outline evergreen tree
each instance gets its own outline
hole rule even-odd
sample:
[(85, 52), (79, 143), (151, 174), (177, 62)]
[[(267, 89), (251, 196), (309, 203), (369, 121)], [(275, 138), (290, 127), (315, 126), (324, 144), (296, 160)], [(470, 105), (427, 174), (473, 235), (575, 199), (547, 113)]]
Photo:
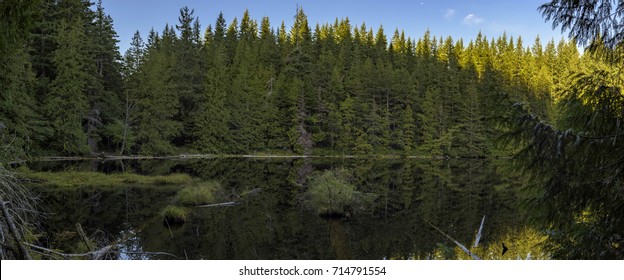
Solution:
[(123, 115), (123, 104), (121, 67), (119, 51), (117, 45), (117, 35), (113, 28), (113, 21), (111, 17), (105, 13), (101, 0), (97, 4), (93, 22), (92, 29), (89, 33), (93, 43), (93, 47), (90, 51), (90, 55), (94, 63), (92, 70), (96, 72), (92, 75), (96, 78), (89, 94), (90, 98), (90, 105), (89, 118), (93, 120), (87, 129), (90, 136), (90, 146), (92, 151), (97, 151), (101, 145), (108, 150), (112, 149), (111, 145), (117, 144), (119, 138), (123, 138), (119, 125), (122, 121)]
[(208, 62), (208, 69), (205, 80), (206, 81), (205, 90), (205, 106), (196, 120), (195, 128), (195, 132), (197, 140), (196, 144), (199, 151), (210, 153), (224, 153), (231, 152), (231, 140), (229, 139), (230, 133), (228, 127), (229, 111), (226, 107), (228, 96), (230, 81), (226, 64), (226, 55), (223, 42), (221, 41), (215, 45), (208, 51), (212, 53)]
[(133, 37), (130, 48), (126, 52), (124, 59), (124, 82), (125, 86), (123, 92), (123, 105), (122, 118), (115, 124), (109, 125), (109, 129), (112, 130), (111, 135), (113, 135), (111, 141), (115, 144), (119, 146), (119, 154), (123, 154), (127, 151), (131, 151), (135, 143), (137, 111), (137, 101), (141, 94), (141, 76), (142, 66), (144, 61), (145, 49), (144, 43), (139, 32), (137, 30)]
[(137, 126), (136, 141), (139, 146), (138, 150), (139, 154), (156, 155), (163, 155), (172, 154), (175, 149), (171, 142), (180, 132), (183, 126), (173, 118), (179, 111), (179, 100), (170, 82), (171, 78), (171, 56), (175, 35), (172, 29), (166, 26), (161, 38), (155, 31), (150, 31), (148, 42), (141, 69), (141, 85), (137, 99)]
[(624, 102), (622, 95), (624, 88), (622, 74), (622, 59), (624, 51), (621, 22), (624, 3), (619, 0), (616, 8), (611, 1), (584, 1), (582, 6), (573, 1), (554, 0), (539, 7), (545, 18), (552, 21), (555, 26), (561, 25), (563, 30), (569, 30), (569, 36), (589, 47), (583, 55), (588, 63), (579, 67), (570, 84), (559, 93), (559, 119), (553, 124), (546, 122), (530, 111), (531, 107), (517, 103), (509, 121), (518, 141), (524, 149), (517, 155), (525, 169), (532, 175), (534, 189), (538, 194), (532, 206), (540, 207), (546, 226), (557, 231), (550, 239), (555, 258), (596, 259), (612, 258), (619, 259), (624, 258), (624, 252), (621, 246), (621, 230), (624, 226), (624, 220), (620, 214), (624, 206), (621, 196), (622, 176), (621, 168), (624, 157), (623, 131), (622, 127)]
[(35, 90), (34, 84), (36, 80), (31, 68), (30, 57), (23, 48), (17, 48), (11, 55), (2, 58), (2, 68), (3, 73), (0, 77), (0, 92), (2, 92), (0, 99), (0, 162), (5, 160), (23, 157), (42, 148), (36, 145), (41, 142), (44, 136), (51, 134), (50, 130), (44, 128), (41, 118), (36, 109), (36, 103), (32, 94)]
[(50, 86), (50, 93), (45, 102), (45, 113), (50, 125), (54, 130), (49, 147), (65, 155), (80, 155), (87, 154), (91, 151), (87, 145), (87, 135), (82, 122), (98, 122), (90, 114), (88, 117), (89, 107), (87, 95), (88, 81), (92, 79), (87, 69), (89, 62), (84, 43), (88, 41), (82, 20), (78, 13), (73, 20), (61, 19), (57, 29), (57, 40), (58, 46), (51, 61), (56, 68), (56, 76)]
[(3, 16), (0, 20), (0, 29), (3, 33), (0, 40), (0, 162), (16, 159), (25, 156), (41, 148), (37, 146), (45, 133), (42, 128), (40, 117), (36, 111), (35, 94), (35, 78), (27, 45), (30, 29), (36, 25), (36, 19), (35, 14), (38, 9), (39, 1), (21, 1), (14, 3), (3, 1), (0, 5)]
[(196, 141), (193, 132), (194, 128), (194, 122), (198, 113), (205, 103), (203, 92), (203, 78), (204, 74), (200, 60), (200, 52), (201, 42), (198, 41), (198, 36), (199, 23), (197, 19), (193, 17), (194, 11), (186, 6), (180, 9), (179, 24), (175, 26), (179, 33), (179, 38), (175, 38), (172, 44), (174, 51), (171, 58), (172, 64), (170, 69), (171, 73), (172, 90), (174, 90), (179, 97), (179, 110), (174, 119), (183, 125), (180, 135), (175, 139), (176, 146), (186, 146)]

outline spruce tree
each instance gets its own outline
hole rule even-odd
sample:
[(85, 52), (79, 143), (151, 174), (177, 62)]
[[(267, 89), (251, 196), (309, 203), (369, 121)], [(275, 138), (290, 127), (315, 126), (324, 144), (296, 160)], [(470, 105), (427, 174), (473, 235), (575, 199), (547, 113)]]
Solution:
[[(92, 79), (91, 74), (87, 69), (89, 62), (84, 43), (89, 40), (85, 33), (83, 22), (78, 14), (73, 20), (61, 19), (56, 32), (58, 46), (53, 55), (52, 62), (56, 69), (56, 76), (50, 86), (50, 93), (45, 102), (45, 115), (54, 131), (50, 141), (50, 148), (65, 155), (82, 155), (90, 153), (90, 149), (87, 145), (87, 135), (82, 123), (87, 120), (89, 109), (87, 93), (88, 81)], [(96, 119), (89, 120), (97, 122)]]
[(167, 25), (161, 38), (153, 29), (148, 36), (148, 41), (140, 74), (141, 80), (139, 94), (136, 101), (138, 109), (137, 118), (136, 141), (139, 146), (138, 150), (139, 154), (154, 155), (165, 155), (172, 154), (176, 151), (172, 141), (181, 132), (182, 124), (173, 118), (179, 111), (179, 99), (171, 83), (171, 55), (175, 38), (175, 32)]

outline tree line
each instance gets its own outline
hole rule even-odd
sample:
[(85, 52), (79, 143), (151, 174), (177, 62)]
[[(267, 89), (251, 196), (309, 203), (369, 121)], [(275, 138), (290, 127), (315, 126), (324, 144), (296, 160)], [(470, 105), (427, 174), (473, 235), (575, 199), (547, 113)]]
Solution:
[(258, 22), (246, 11), (240, 19), (235, 18), (228, 24), (222, 14), (204, 29), (189, 7), (180, 8), (179, 22), (159, 32), (152, 29), (148, 34), (134, 33), (130, 48), (121, 56), (112, 18), (104, 11), (101, 1), (95, 4), (82, 0), (40, 2), (32, 8), (32, 23), (25, 38), (17, 42), (9, 55), (3, 55), (1, 111), (4, 138), (12, 143), (12, 155), (92, 155), (102, 153), (160, 155), (181, 153), (238, 154), (265, 152), (326, 155), (367, 154), (391, 154), (463, 157), (480, 157), (504, 154), (504, 149), (493, 145), (504, 129), (497, 123), (506, 100), (525, 101), (532, 111), (546, 119), (556, 118), (557, 89), (567, 87), (569, 74), (580, 65), (592, 61), (579, 54), (574, 41), (542, 42), (539, 37), (527, 45), (521, 37), (502, 36), (490, 39), (481, 34), (469, 42), (432, 36), (428, 30), (421, 38), (412, 39), (397, 29), (389, 33), (381, 26), (374, 30), (365, 24), (353, 25), (348, 18), (311, 26), (302, 8), (297, 9), (293, 25), (288, 29), (283, 22), (275, 28), (266, 16)]

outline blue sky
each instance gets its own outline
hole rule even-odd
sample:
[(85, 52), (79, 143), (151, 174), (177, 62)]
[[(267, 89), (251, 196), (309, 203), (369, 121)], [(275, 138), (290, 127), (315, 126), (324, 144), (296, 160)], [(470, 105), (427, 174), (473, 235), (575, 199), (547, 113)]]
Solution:
[(317, 23), (333, 22), (337, 18), (348, 17), (353, 25), (364, 23), (375, 30), (382, 24), (386, 33), (389, 38), (396, 28), (403, 29), (408, 37), (420, 38), (428, 28), (433, 35), (445, 37), (449, 35), (456, 39), (472, 40), (480, 31), (489, 38), (497, 37), (504, 32), (511, 36), (521, 36), (526, 44), (532, 43), (535, 37), (539, 35), (543, 43), (553, 38), (557, 41), (564, 37), (559, 30), (552, 30), (550, 22), (545, 22), (537, 10), (538, 6), (548, 0), (528, 0), (518, 1), (496, 0), (444, 0), (440, 1), (424, 0), (417, 1), (397, 0), (374, 1), (364, 0), (299, 0), (295, 1), (277, 0), (252, 1), (236, 0), (170, 0), (166, 1), (130, 0), (102, 0), (105, 11), (113, 17), (115, 29), (119, 36), (121, 53), (125, 52), (135, 31), (139, 30), (143, 38), (152, 27), (160, 32), (167, 23), (175, 25), (178, 21), (179, 9), (185, 5), (194, 10), (204, 30), (209, 24), (214, 24), (219, 12), (224, 12), (228, 25), (234, 17), (241, 18), (246, 8), (252, 17), (259, 21), (264, 16), (269, 16), (272, 27), (277, 28), (283, 20), (288, 28), (291, 24), (297, 5), (302, 6), (312, 27)]

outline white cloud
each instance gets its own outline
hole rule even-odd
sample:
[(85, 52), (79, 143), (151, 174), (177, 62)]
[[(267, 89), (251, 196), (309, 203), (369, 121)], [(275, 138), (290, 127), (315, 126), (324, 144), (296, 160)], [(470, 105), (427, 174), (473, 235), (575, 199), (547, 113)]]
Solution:
[(477, 25), (483, 22), (483, 18), (477, 16), (473, 14), (469, 14), (464, 18), (463, 23), (466, 25)]
[(456, 11), (453, 9), (446, 9), (444, 13), (444, 18), (449, 19), (453, 17), (455, 15)]

